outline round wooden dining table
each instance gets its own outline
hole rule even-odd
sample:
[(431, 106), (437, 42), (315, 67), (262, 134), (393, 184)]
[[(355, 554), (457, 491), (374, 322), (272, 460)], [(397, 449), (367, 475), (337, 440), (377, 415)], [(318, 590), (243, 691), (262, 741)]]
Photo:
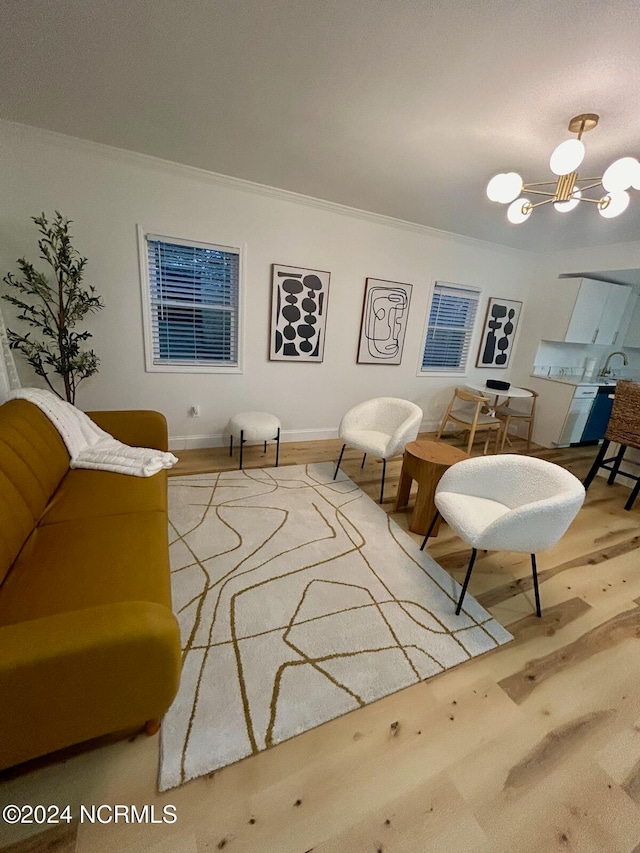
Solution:
[(473, 391), (481, 394), (485, 396), (489, 396), (493, 395), (494, 399), (492, 407), (496, 409), (500, 397), (515, 398), (527, 398), (533, 396), (529, 390), (515, 386), (510, 386), (509, 389), (501, 389), (489, 388), (485, 385), (480, 383), (465, 383), (466, 387)]

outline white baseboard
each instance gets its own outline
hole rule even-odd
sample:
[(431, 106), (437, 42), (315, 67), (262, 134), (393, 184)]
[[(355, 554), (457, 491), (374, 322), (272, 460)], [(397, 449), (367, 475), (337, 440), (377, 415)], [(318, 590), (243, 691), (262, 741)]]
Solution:
[[(225, 434), (203, 435), (172, 435), (169, 439), (169, 450), (176, 451), (190, 449), (216, 447), (229, 447), (229, 434)], [(318, 429), (286, 430), (281, 431), (281, 442), (299, 442), (334, 439), (338, 437), (338, 428), (320, 428)]]
[(205, 448), (228, 445), (228, 437), (221, 436), (203, 435), (169, 435), (169, 450), (174, 451), (189, 449)]

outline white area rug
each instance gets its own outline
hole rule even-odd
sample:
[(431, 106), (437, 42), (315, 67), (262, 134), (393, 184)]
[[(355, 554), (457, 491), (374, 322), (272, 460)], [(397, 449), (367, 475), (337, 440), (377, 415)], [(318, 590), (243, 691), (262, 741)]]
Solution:
[(333, 482), (333, 462), (173, 478), (169, 480), (173, 601), (181, 626), (184, 662), (180, 692), (162, 724), (159, 788), (165, 790), (238, 760), (440, 672), (510, 640), (511, 636), (468, 593), (460, 617), (453, 613), (460, 586), (343, 473)]

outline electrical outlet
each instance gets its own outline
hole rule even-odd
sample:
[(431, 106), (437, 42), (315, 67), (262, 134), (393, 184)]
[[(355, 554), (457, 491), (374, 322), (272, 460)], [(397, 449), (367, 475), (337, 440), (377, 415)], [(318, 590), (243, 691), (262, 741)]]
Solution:
[(190, 415), (193, 417), (200, 417), (201, 412), (200, 407), (200, 406), (201, 405), (195, 404), (191, 406), (190, 411)]

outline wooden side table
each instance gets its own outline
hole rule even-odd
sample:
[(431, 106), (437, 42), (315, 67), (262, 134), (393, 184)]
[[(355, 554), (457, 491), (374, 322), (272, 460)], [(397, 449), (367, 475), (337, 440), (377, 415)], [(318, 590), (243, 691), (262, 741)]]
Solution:
[[(418, 491), (409, 526), (410, 531), (420, 534), (425, 534), (436, 511), (434, 500), (435, 491), (438, 483), (445, 471), (453, 464), (470, 457), (465, 451), (442, 442), (422, 440), (410, 442), (406, 445), (395, 507), (396, 511), (408, 503), (412, 479), (418, 482)], [(439, 517), (431, 536), (437, 535), (440, 522)]]

